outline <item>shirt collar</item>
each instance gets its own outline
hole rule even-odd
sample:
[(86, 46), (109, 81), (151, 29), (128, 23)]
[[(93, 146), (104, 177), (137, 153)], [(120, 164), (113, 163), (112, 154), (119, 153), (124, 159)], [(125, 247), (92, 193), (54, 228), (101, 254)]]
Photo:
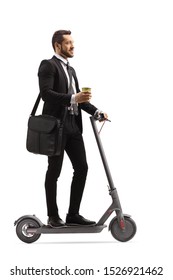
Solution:
[(67, 65), (68, 61), (69, 60), (67, 60), (63, 57), (60, 55), (56, 53), (54, 55), (59, 59), (66, 65)]

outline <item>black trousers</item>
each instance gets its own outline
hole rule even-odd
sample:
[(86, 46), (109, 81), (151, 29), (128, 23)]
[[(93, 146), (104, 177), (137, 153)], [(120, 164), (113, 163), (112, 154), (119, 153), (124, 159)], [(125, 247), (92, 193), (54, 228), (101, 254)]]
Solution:
[(54, 156), (48, 157), (48, 167), (46, 175), (45, 184), (46, 197), (47, 207), (47, 212), (48, 216), (54, 216), (58, 215), (58, 208), (56, 199), (57, 197), (57, 181), (59, 176), (61, 172), (64, 154), (64, 150), (66, 152), (72, 164), (74, 171), (71, 186), (70, 203), (68, 213), (70, 214), (74, 214), (79, 212), (80, 205), (82, 197), (86, 179), (88, 168), (85, 149), (82, 135), (75, 121), (75, 116), (71, 115), (68, 112), (66, 119), (63, 139), (62, 150), (61, 154), (58, 156)]

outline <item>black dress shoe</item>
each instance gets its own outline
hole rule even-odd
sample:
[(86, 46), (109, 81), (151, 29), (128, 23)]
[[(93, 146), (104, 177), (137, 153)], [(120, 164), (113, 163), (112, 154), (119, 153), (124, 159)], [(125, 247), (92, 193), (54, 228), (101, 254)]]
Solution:
[(66, 220), (66, 224), (69, 225), (76, 225), (89, 226), (97, 224), (93, 221), (88, 220), (86, 219), (82, 216), (78, 214), (72, 214), (74, 215), (68, 214), (67, 215)]
[(48, 225), (54, 228), (61, 227), (65, 226), (65, 224), (62, 219), (58, 216), (52, 216), (48, 218)]

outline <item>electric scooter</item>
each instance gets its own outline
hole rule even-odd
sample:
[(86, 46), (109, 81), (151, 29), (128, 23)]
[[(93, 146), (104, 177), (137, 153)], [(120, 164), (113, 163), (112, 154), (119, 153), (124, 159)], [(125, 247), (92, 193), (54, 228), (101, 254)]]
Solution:
[[(104, 118), (103, 113), (97, 118), (91, 115), (90, 119), (93, 130), (96, 140), (101, 157), (105, 171), (109, 185), (109, 193), (112, 199), (112, 203), (100, 219), (95, 225), (86, 226), (76, 225), (67, 225), (62, 227), (54, 228), (41, 222), (39, 218), (34, 215), (27, 215), (23, 216), (16, 220), (14, 224), (16, 227), (16, 234), (20, 240), (26, 243), (30, 243), (34, 242), (40, 238), (41, 234), (53, 234), (91, 233), (99, 233), (108, 226), (104, 223), (114, 211), (117, 215), (111, 220), (108, 228), (115, 239), (119, 241), (124, 242), (131, 240), (134, 236), (136, 232), (136, 225), (133, 219), (128, 214), (123, 214), (120, 202), (117, 191), (114, 185), (113, 181), (108, 164), (102, 144), (97, 125), (96, 121)], [(104, 119), (105, 121), (108, 119)]]

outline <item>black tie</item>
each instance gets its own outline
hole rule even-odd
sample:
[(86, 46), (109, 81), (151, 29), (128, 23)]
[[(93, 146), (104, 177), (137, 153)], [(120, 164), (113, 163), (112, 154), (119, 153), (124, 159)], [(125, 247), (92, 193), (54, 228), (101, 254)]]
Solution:
[[(72, 85), (72, 70), (70, 66), (69, 67), (69, 62), (67, 62), (67, 70), (69, 77), (69, 84), (68, 93), (73, 94), (75, 93)], [(71, 115), (72, 114), (78, 115), (78, 108), (77, 104), (72, 104), (70, 108)]]

